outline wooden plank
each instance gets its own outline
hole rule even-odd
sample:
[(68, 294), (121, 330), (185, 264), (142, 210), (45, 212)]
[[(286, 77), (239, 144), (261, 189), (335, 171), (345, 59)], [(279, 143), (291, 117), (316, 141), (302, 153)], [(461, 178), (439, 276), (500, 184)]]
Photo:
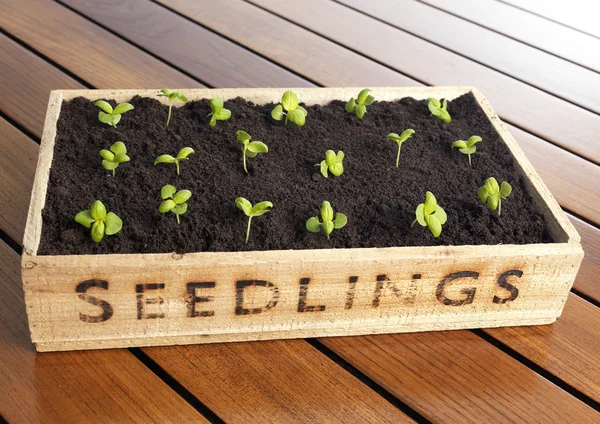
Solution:
[(561, 24), (596, 37), (600, 39), (600, 30), (597, 24), (597, 4), (586, 0), (573, 0), (569, 1), (559, 0), (554, 0), (541, 2), (537, 0), (501, 0), (504, 2)]
[(0, 203), (2, 207), (0, 213), (0, 228), (12, 239), (21, 243), (25, 224), (25, 216), (22, 212), (28, 209), (29, 201), (38, 153), (38, 146), (25, 135), (1, 117), (0, 120), (0, 167)]
[[(354, 10), (336, 3), (323, 0), (305, 0), (300, 8), (293, 7), (292, 3), (281, 0), (255, 0), (256, 3), (340, 44), (400, 71), (430, 85), (464, 85), (475, 86), (482, 90), (503, 119), (594, 161), (600, 164), (600, 152), (595, 141), (600, 131), (600, 116), (582, 109), (528, 85), (384, 23), (380, 22)], [(158, 0), (204, 24), (209, 25), (229, 36), (238, 36), (240, 41), (255, 49), (255, 32), (261, 30), (260, 26), (251, 34), (237, 34), (237, 30), (219, 21), (220, 9), (202, 7), (199, 2), (192, 3), (181, 0)], [(322, 82), (328, 85), (342, 85), (347, 84), (340, 75)], [(243, 16), (251, 26), (257, 18), (253, 15), (262, 13), (248, 9)], [(314, 81), (316, 72), (309, 69), (299, 71)], [(273, 20), (270, 25), (277, 24), (282, 32), (290, 25)], [(296, 48), (310, 50), (315, 46), (304, 43)], [(237, 12), (235, 8), (226, 9), (227, 14), (235, 17)], [(365, 7), (372, 7), (372, 2), (360, 2)], [(335, 61), (325, 62), (335, 68)], [(270, 55), (268, 50), (264, 53)]]
[[(387, 68), (355, 54), (340, 46), (312, 33), (261, 10), (250, 4), (235, 0), (221, 0), (217, 8), (211, 0), (177, 3), (178, 9), (185, 15), (207, 27), (296, 72), (306, 76), (310, 74), (310, 79), (318, 84), (336, 86), (344, 85), (351, 86), (415, 86), (414, 81)], [(79, 1), (68, 0), (72, 6), (78, 8)], [(96, 3), (92, 0), (85, 0), (83, 4)], [(160, 2), (171, 6), (175, 5), (170, 2)], [(332, 68), (331, 63), (337, 64)]]
[[(247, 87), (247, 86), (259, 86), (259, 87), (304, 86), (308, 83), (300, 77), (208, 30), (204, 29), (154, 3), (145, 0), (130, 0), (126, 2), (116, 3), (110, 0), (77, 1), (63, 0), (64, 3), (209, 85), (218, 87)], [(37, 0), (10, 0), (10, 15), (7, 13), (7, 20), (11, 23), (8, 31), (15, 33), (18, 32), (20, 37), (32, 38), (27, 26), (22, 23), (57, 27), (56, 37), (63, 37), (62, 23), (67, 18), (72, 29), (79, 34), (85, 28), (94, 25), (58, 4), (45, 5), (42, 8), (54, 16), (60, 16), (55, 22), (49, 22), (48, 13), (40, 14)], [(121, 84), (119, 88), (161, 88), (148, 85), (140, 86), (139, 84)], [(182, 88), (197, 86), (197, 84), (178, 84), (165, 82), (162, 85), (174, 86)], [(46, 44), (55, 44), (35, 35), (36, 46), (40, 41)], [(54, 57), (57, 53), (53, 45), (50, 45), (48, 55)], [(149, 76), (149, 82), (158, 80), (154, 76)], [(14, 21), (8, 19), (8, 15), (17, 17)], [(19, 14), (26, 13), (26, 18), (19, 18)], [(97, 38), (85, 38), (95, 43)], [(100, 84), (90, 81), (93, 85), (100, 87)], [(171, 73), (177, 73), (172, 67), (169, 70)], [(138, 50), (136, 57), (144, 54)], [(115, 60), (113, 66), (120, 66)], [(178, 78), (184, 77), (178, 72)]]
[[(600, 57), (590, 53), (600, 51), (600, 39), (596, 38), (511, 6), (494, 0), (455, 0), (451, 2), (439, 0), (422, 0), (426, 3), (505, 35), (588, 68), (595, 71), (600, 72)], [(570, 9), (574, 9), (574, 5), (570, 5)], [(580, 8), (577, 12), (581, 14)]]
[(584, 295), (588, 296), (598, 302), (600, 302), (600, 284), (598, 284), (600, 277), (598, 270), (600, 267), (600, 230), (593, 226), (575, 217), (571, 217), (572, 222), (582, 238), (582, 244), (584, 247), (585, 256), (573, 287)]
[[(4, 77), (0, 78), (0, 92), (4, 93), (0, 98), (0, 109), (8, 116), (16, 121), (26, 129), (37, 136), (41, 136), (48, 97), (50, 90), (60, 87), (74, 89), (83, 87), (77, 81), (60, 72), (32, 53), (26, 50), (5, 36), (0, 33), (0, 74)], [(32, 108), (33, 104), (38, 107)]]
[(476, 25), (414, 0), (374, 0), (366, 3), (359, 0), (340, 0), (345, 4), (355, 7), (386, 22), (501, 72), (595, 112), (600, 113), (600, 105), (595, 88), (600, 86), (600, 74)]
[[(481, 343), (481, 339), (469, 331), (427, 333), (319, 339), (324, 344), (394, 395), (402, 399), (412, 408), (432, 422), (594, 422), (600, 420), (600, 415), (588, 406), (569, 395), (554, 385), (490, 344)], [(457, 347), (461, 351), (460, 356), (456, 354)]]
[(319, 422), (362, 423), (398, 423), (412, 421), (389, 403), (362, 384), (349, 373), (340, 372), (340, 367), (307, 343), (299, 340), (289, 340), (180, 347), (176, 349), (156, 348), (146, 350), (147, 354), (166, 368), (170, 374), (205, 403), (211, 410), (220, 411), (220, 417), (227, 422), (271, 423), (276, 422), (312, 423)]
[(0, 311), (0, 395), (0, 415), (9, 422), (75, 422), (79, 423), (96, 422), (206, 422), (208, 421), (129, 352), (125, 350), (74, 352), (56, 354), (36, 355), (30, 343), (20, 278), (20, 257), (0, 240), (0, 297), (4, 303)]
[[(0, 25), (4, 30), (31, 46), (36, 50), (77, 75), (85, 69), (96, 68), (98, 75), (90, 75), (86, 81), (93, 85), (108, 88), (130, 88), (134, 86), (139, 88), (186, 87), (198, 87), (197, 82), (135, 47), (57, 3), (37, 0), (8, 0), (0, 2)], [(110, 74), (112, 78), (108, 86), (105, 78), (100, 78), (99, 74)], [(162, 81), (162, 87), (156, 87), (156, 81)], [(54, 89), (63, 87), (55, 85)]]
[(518, 141), (528, 158), (539, 173), (541, 178), (555, 196), (563, 208), (570, 210), (600, 226), (600, 196), (593, 195), (593, 193), (600, 193), (600, 167), (590, 162), (538, 138), (515, 127), (510, 127), (510, 131)]
[[(600, 403), (600, 363), (597, 356), (600, 351), (600, 308), (599, 308), (572, 294), (566, 304), (561, 318), (551, 326), (524, 327), (518, 328), (488, 329), (484, 331), (559, 378), (596, 401)], [(596, 267), (595, 281), (599, 281), (600, 273)]]

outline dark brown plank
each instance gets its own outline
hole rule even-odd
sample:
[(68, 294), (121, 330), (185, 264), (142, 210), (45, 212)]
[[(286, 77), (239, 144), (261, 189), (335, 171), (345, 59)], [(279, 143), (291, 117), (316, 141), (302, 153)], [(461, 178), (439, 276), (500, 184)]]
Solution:
[(428, 4), (444, 10), (497, 32), (596, 71), (600, 73), (600, 57), (590, 53), (600, 51), (600, 39), (593, 37), (517, 8), (494, 0), (455, 0), (451, 2), (439, 0), (421, 0)]
[(169, 373), (205, 403), (211, 410), (220, 411), (220, 416), (227, 422), (247, 422), (258, 423), (291, 422), (307, 423), (322, 422), (359, 423), (396, 423), (412, 421), (393, 406), (360, 383), (350, 373), (339, 373), (340, 367), (303, 340), (289, 340), (190, 346), (175, 349), (159, 347), (145, 350), (149, 356), (163, 365)]
[[(510, 347), (596, 401), (600, 403), (600, 363), (599, 359), (600, 345), (600, 308), (599, 308), (572, 294), (566, 304), (562, 315), (555, 324), (548, 326), (522, 327), (511, 327), (483, 330), (488, 334)], [(596, 267), (595, 282), (600, 281), (600, 271)]]
[[(63, 0), (62, 2), (79, 11), (115, 32), (124, 36), (138, 45), (167, 61), (211, 86), (222, 87), (239, 87), (258, 86), (262, 87), (303, 86), (307, 84), (305, 80), (257, 55), (167, 10), (161, 6), (146, 0), (92, 0), (84, 1)], [(20, 0), (14, 0), (13, 10), (19, 10), (23, 8)], [(25, 0), (29, 4), (35, 0)], [(129, 88), (139, 88), (130, 84)]]
[(596, 228), (589, 224), (571, 216), (571, 220), (582, 239), (582, 245), (584, 246), (585, 256), (583, 261), (577, 278), (574, 285), (575, 289), (584, 295), (588, 296), (598, 302), (600, 302), (600, 277), (597, 270), (600, 269), (600, 231)]
[(0, 309), (0, 381), (0, 415), (10, 423), (25, 422), (37, 423), (152, 422), (207, 422), (207, 420), (131, 354), (126, 350), (115, 350), (36, 354), (30, 343), (20, 278), (20, 257), (0, 240), (0, 297), (3, 303)]
[[(296, 8), (293, 3), (282, 0), (252, 0), (256, 3), (336, 42), (427, 84), (432, 85), (454, 85), (475, 86), (482, 90), (503, 119), (594, 161), (600, 164), (600, 152), (595, 141), (600, 131), (600, 116), (582, 109), (492, 69), (488, 68), (452, 52), (337, 3), (324, 0), (304, 0), (301, 7)], [(188, 3), (183, 0), (158, 0), (203, 23), (210, 26), (230, 37), (239, 37), (239, 41), (255, 49), (257, 34), (243, 35), (237, 28), (228, 26), (219, 20), (220, 8), (209, 10), (205, 2)], [(265, 12), (247, 10), (242, 17), (251, 24)], [(338, 86), (346, 84), (343, 79), (336, 77), (332, 80), (324, 81), (326, 85)], [(309, 69), (297, 71), (314, 80), (314, 72)], [(289, 24), (280, 24), (274, 20), (269, 25), (278, 25), (281, 32), (286, 31)], [(225, 9), (233, 17), (240, 15), (237, 8)], [(299, 48), (310, 50), (315, 46), (304, 43)], [(264, 54), (274, 58), (266, 48)], [(360, 2), (367, 7), (372, 2)], [(330, 66), (335, 67), (335, 62), (329, 61)]]
[(324, 344), (396, 396), (404, 399), (406, 403), (422, 415), (434, 422), (593, 422), (600, 419), (600, 414), (581, 402), (563, 392), (557, 387), (490, 344), (482, 343), (482, 339), (468, 331), (454, 331), (319, 339)]
[[(39, 52), (75, 74), (86, 68), (95, 67), (101, 72), (112, 76), (110, 83), (92, 77), (85, 81), (99, 88), (130, 88), (197, 87), (198, 83), (112, 34), (54, 2), (41, 2), (37, 0), (7, 0), (0, 3), (0, 24), (7, 32), (35, 48)], [(86, 56), (80, 56), (77, 52), (86, 51)], [(162, 81), (160, 87), (156, 85), (156, 81)], [(140, 76), (140, 70), (145, 71)]]
[[(83, 88), (78, 82), (64, 74), (56, 71), (45, 62), (32, 53), (27, 51), (5, 36), (0, 34), (0, 76), (0, 90), (3, 94), (0, 98), (0, 110), (13, 119), (17, 121), (27, 130), (39, 136), (41, 135), (50, 90), (59, 88), (64, 89), (70, 89)], [(36, 72), (30, 72), (33, 68)], [(38, 106), (33, 109), (32, 105)]]
[(563, 208), (570, 210), (600, 226), (600, 196), (592, 195), (600, 192), (600, 166), (576, 156), (558, 147), (544, 141), (515, 127), (509, 127), (511, 133), (516, 139), (539, 174)]
[(377, 0), (366, 2), (358, 0), (339, 0), (344, 3), (359, 8), (369, 14), (390, 24), (485, 65), (595, 112), (600, 112), (600, 105), (594, 88), (600, 86), (600, 74), (494, 32), (422, 3), (411, 0)]
[[(202, 25), (216, 31), (262, 55), (274, 60), (281, 65), (304, 75), (311, 69), (316, 78), (310, 78), (318, 83), (326, 85), (339, 85), (334, 82), (339, 77), (350, 85), (370, 85), (391, 86), (414, 85), (411, 80), (385, 67), (354, 54), (346, 49), (264, 12), (245, 2), (225, 0), (220, 2), (217, 8), (212, 1), (186, 2), (187, 6), (192, 8), (203, 16)], [(72, 0), (62, 0), (85, 15), (97, 13), (97, 2), (93, 0), (76, 1)], [(223, 68), (223, 74), (232, 75), (237, 71)], [(103, 22), (113, 19), (103, 15)], [(330, 63), (338, 64), (335, 69), (331, 69)], [(228, 28), (232, 31), (223, 32), (221, 28)], [(173, 27), (168, 31), (175, 31)], [(242, 73), (246, 72), (242, 66)]]
[(38, 147), (25, 135), (0, 117), (0, 175), (0, 202), (2, 206), (0, 214), (0, 228), (11, 238), (21, 244), (26, 220), (26, 212), (28, 208), (38, 154)]

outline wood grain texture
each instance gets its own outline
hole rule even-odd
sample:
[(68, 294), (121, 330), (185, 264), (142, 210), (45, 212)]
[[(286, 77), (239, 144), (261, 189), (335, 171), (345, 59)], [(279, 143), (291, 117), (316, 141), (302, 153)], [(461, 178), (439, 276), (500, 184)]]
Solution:
[(571, 220), (578, 232), (582, 237), (582, 244), (584, 248), (585, 255), (578, 275), (574, 284), (574, 288), (582, 293), (600, 303), (600, 230), (593, 226), (577, 218), (571, 217)]
[[(5, 36), (0, 33), (0, 72), (3, 76), (0, 80), (0, 89), (3, 94), (0, 98), (0, 110), (36, 136), (41, 136), (50, 90), (60, 87), (64, 89), (82, 88), (81, 84), (50, 65)], [(31, 72), (34, 68), (36, 72)]]
[(305, 76), (318, 84), (333, 86), (411, 86), (416, 85), (414, 81), (390, 69), (357, 55), (349, 50), (247, 3), (239, 0), (221, 0), (217, 8), (211, 0), (199, 0), (194, 2), (182, 1), (160, 1), (195, 21), (275, 61), (279, 64)]
[[(600, 308), (593, 305), (574, 295), (570, 295), (561, 318), (552, 326), (494, 329), (484, 330), (488, 334), (517, 351), (540, 366), (598, 402), (600, 402), (600, 363), (597, 356), (600, 351)], [(599, 281), (600, 273), (596, 267), (596, 281)]]
[[(256, 86), (260, 87), (303, 86), (307, 84), (305, 80), (232, 42), (167, 10), (161, 6), (145, 0), (61, 0), (64, 4), (68, 5), (84, 15), (112, 30), (157, 56), (211, 86), (222, 87), (241, 87)], [(118, 88), (151, 88), (131, 84)]]
[(44, 423), (145, 422), (207, 422), (203, 417), (128, 351), (94, 351), (36, 355), (30, 344), (20, 279), (19, 256), (0, 240), (0, 297), (4, 303), (0, 311), (0, 393), (0, 415), (10, 423), (27, 422)]
[[(503, 3), (492, 0), (455, 0), (451, 2), (436, 0), (421, 0), (424, 2), (522, 42), (594, 70), (600, 73), (600, 56), (588, 53), (600, 50), (600, 39), (591, 36)], [(578, 13), (582, 14), (580, 8)]]
[[(200, 86), (197, 82), (123, 40), (55, 2), (32, 0), (8, 0), (0, 2), (0, 26), (10, 33), (52, 60), (75, 74), (83, 75), (86, 69), (96, 68), (96, 73), (86, 75), (85, 81), (95, 86), (106, 88), (126, 88), (131, 87), (148, 88), (155, 87), (157, 80), (162, 81), (162, 86), (174, 86), (190, 88)], [(102, 74), (111, 76), (110, 84)], [(54, 89), (63, 87), (54, 85)]]
[(412, 421), (393, 406), (365, 386), (349, 373), (341, 372), (339, 366), (307, 343), (299, 340), (289, 340), (180, 347), (176, 350), (165, 348), (147, 348), (146, 353), (167, 368), (169, 373), (212, 410), (224, 412), (219, 416), (227, 422), (276, 423), (286, 422), (303, 423), (327, 422), (354, 423), (400, 423)]
[[(594, 161), (600, 164), (600, 151), (597, 147), (600, 131), (600, 116), (582, 109), (531, 86), (401, 30), (337, 3), (324, 0), (305, 0), (301, 8), (294, 8), (293, 3), (282, 0), (251, 0), (251, 1), (351, 49), (429, 85), (464, 85), (475, 86), (484, 92), (496, 110), (503, 119)], [(214, 19), (219, 10), (213, 10), (208, 19), (203, 19), (203, 12), (197, 12), (198, 7), (182, 0), (159, 0), (202, 22)], [(329, 85), (344, 85), (345, 81), (339, 76), (335, 81), (324, 82)], [(314, 80), (316, 71), (309, 69), (302, 74)], [(372, 7), (372, 2), (360, 2), (356, 4), (366, 9)], [(253, 37), (248, 37), (240, 42), (253, 46)], [(229, 34), (236, 29), (219, 28)], [(335, 63), (328, 61), (329, 66), (336, 67)], [(310, 45), (297, 47), (311, 49)], [(386, 18), (383, 13), (379, 18)]]
[(23, 231), (26, 220), (23, 212), (27, 210), (37, 161), (38, 147), (32, 140), (1, 117), (0, 119), (0, 166), (0, 206), (0, 229), (6, 233), (12, 239), (20, 243), (23, 236)]
[[(328, 338), (319, 340), (393, 394), (403, 399), (408, 405), (426, 418), (434, 422), (593, 422), (600, 420), (600, 414), (547, 381), (490, 344), (482, 343), (481, 339), (471, 332), (459, 331), (412, 334), (369, 336), (354, 338)], [(461, 355), (456, 355), (456, 346), (461, 347)]]
[(600, 84), (600, 74), (476, 25), (414, 0), (373, 0), (366, 3), (359, 0), (340, 0), (344, 3), (359, 7), (367, 13), (434, 43), (511, 76), (597, 113), (600, 112), (600, 105), (595, 90)]

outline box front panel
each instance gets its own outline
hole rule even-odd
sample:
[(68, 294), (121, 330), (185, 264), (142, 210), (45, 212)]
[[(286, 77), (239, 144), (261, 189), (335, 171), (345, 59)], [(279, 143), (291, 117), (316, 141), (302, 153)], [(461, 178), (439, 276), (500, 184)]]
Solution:
[(271, 260), (203, 265), (194, 259), (165, 259), (151, 264), (129, 263), (106, 264), (99, 258), (81, 262), (64, 257), (38, 257), (24, 264), (23, 274), (33, 341), (41, 348), (46, 343), (57, 349), (132, 346), (273, 338), (360, 334), (529, 324), (551, 322), (559, 315), (579, 265), (580, 255), (573, 253), (562, 256), (542, 255), (528, 259), (521, 257), (400, 257), (339, 259)]

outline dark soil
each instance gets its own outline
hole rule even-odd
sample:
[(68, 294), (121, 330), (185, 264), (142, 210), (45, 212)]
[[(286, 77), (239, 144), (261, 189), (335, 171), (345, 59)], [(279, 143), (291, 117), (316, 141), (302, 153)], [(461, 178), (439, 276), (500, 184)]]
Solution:
[[(97, 121), (98, 109), (88, 100), (79, 98), (63, 103), (50, 178), (39, 254), (144, 253), (370, 247), (528, 243), (552, 242), (541, 212), (535, 209), (521, 176), (516, 172), (512, 156), (470, 93), (449, 103), (450, 125), (430, 115), (426, 102), (407, 98), (394, 102), (374, 102), (362, 121), (345, 112), (342, 100), (323, 106), (308, 106), (307, 124), (302, 128), (273, 121), (269, 115), (273, 105), (255, 105), (240, 98), (225, 103), (233, 118), (212, 128), (208, 126), (208, 101), (194, 101), (174, 110), (170, 126), (165, 128), (167, 108), (155, 99), (135, 97), (131, 102), (136, 108), (124, 116), (116, 129)], [(101, 243), (93, 243), (88, 230), (74, 221), (73, 216), (97, 199), (122, 218), (124, 225), (120, 234), (105, 237)], [(416, 206), (424, 201), (426, 189), (433, 192), (449, 217), (440, 237), (435, 239), (425, 227), (410, 228)], [(347, 226), (334, 232), (329, 242), (323, 233), (311, 234), (304, 228), (307, 218), (318, 215), (321, 201), (329, 199), (335, 211), (343, 212), (349, 219)], [(188, 211), (177, 225), (175, 214), (159, 215), (160, 188), (168, 183), (193, 192)], [(481, 205), (475, 191), (491, 175), (514, 186), (512, 195), (502, 203), (502, 216)], [(233, 202), (238, 195), (255, 203), (267, 199), (275, 204), (271, 213), (253, 219), (249, 245), (244, 244), (247, 219)], [(249, 176), (243, 172), (241, 147), (234, 134), (240, 128), (269, 145), (269, 152), (248, 160)], [(125, 142), (131, 162), (119, 165), (115, 177), (102, 168), (99, 152), (117, 141)], [(345, 151), (343, 176), (323, 178), (314, 164), (321, 162), (327, 149)], [(162, 154), (175, 155), (183, 146), (190, 146), (197, 152), (181, 164), (181, 176), (176, 176), (175, 165), (153, 165), (153, 159)], [(483, 137), (470, 168), (466, 156), (450, 148), (453, 141), (477, 135)], [(386, 134), (413, 128), (417, 133), (403, 145), (399, 169), (395, 168), (397, 145), (385, 139)]]

